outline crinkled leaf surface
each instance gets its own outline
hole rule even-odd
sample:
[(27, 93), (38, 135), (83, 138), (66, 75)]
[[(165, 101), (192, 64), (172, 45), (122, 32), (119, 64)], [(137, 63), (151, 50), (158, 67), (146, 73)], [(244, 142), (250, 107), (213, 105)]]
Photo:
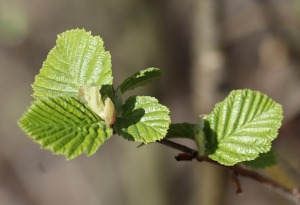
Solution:
[(122, 108), (122, 112), (121, 116), (117, 118), (115, 124), (115, 128), (118, 134), (123, 136), (126, 139), (146, 143), (153, 142), (160, 139), (164, 138), (170, 125), (169, 109), (166, 107), (158, 103), (157, 99), (147, 96), (132, 96), (125, 102)]
[(136, 73), (130, 77), (124, 80), (119, 87), (121, 93), (125, 93), (128, 90), (130, 90), (142, 85), (143, 85), (161, 76), (161, 72), (160, 69), (156, 68), (150, 68), (143, 70)]
[(112, 84), (111, 58), (109, 52), (105, 51), (102, 39), (98, 36), (93, 37), (90, 32), (87, 32), (83, 29), (76, 29), (74, 30), (66, 31), (58, 36), (55, 47), (51, 50), (43, 64), (39, 74), (36, 77), (33, 86), (34, 92), (33, 96), (36, 98), (44, 97), (65, 96), (71, 96), (76, 97), (80, 86), (99, 86), (107, 84)]
[(95, 114), (76, 99), (71, 97), (55, 97), (53, 98), (45, 98), (36, 100), (18, 122), (20, 126), (25, 132), (28, 135), (36, 142), (40, 144), (43, 148), (51, 150), (55, 154), (63, 154), (70, 160), (85, 152), (88, 156), (94, 154), (103, 143), (106, 140), (112, 136), (112, 129), (102, 120)]
[(275, 153), (273, 149), (270, 150), (270, 151), (266, 153), (262, 153), (255, 159), (251, 161), (246, 161), (242, 163), (249, 167), (255, 169), (263, 169), (272, 166), (276, 164), (276, 158)]
[(207, 137), (209, 144), (213, 142), (216, 144), (209, 145), (210, 149), (209, 157), (214, 160), (222, 164), (230, 166), (240, 162), (253, 160), (258, 157), (260, 153), (264, 153), (269, 151), (271, 147), (271, 142), (277, 137), (278, 131), (281, 125), (282, 118), (282, 109), (280, 105), (265, 95), (259, 92), (250, 90), (237, 90), (231, 92), (227, 98), (222, 102), (217, 104), (213, 111), (207, 116), (205, 118), (209, 123), (209, 131), (206, 130)]
[(194, 140), (194, 128), (195, 124), (187, 123), (173, 123), (175, 124), (170, 124), (166, 137), (167, 138), (186, 138)]

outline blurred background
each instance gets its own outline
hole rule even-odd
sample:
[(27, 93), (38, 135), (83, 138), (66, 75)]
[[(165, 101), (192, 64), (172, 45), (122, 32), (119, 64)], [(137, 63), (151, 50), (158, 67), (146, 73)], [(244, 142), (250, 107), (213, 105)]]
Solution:
[[(138, 144), (114, 136), (104, 144), (93, 157), (82, 156), (72, 161), (66, 161), (65, 157), (52, 155), (49, 151), (43, 150), (22, 133), (16, 123), (33, 99), (31, 85), (49, 51), (55, 44), (57, 34), (73, 28), (84, 28), (91, 31), (93, 35), (100, 35), (104, 40), (106, 49), (111, 51), (115, 86), (119, 84), (124, 78), (142, 69), (153, 67), (161, 68), (164, 73), (163, 77), (152, 84), (133, 91), (129, 94), (153, 95), (170, 108), (173, 122), (194, 122), (199, 114), (209, 113), (216, 102), (222, 100), (232, 89), (249, 88), (262, 91), (283, 105), (285, 120), (280, 135), (274, 144), (278, 157), (279, 165), (260, 172), (274, 178), (289, 187), (298, 187), (300, 182), (300, 162), (299, 158), (300, 130), (300, 0), (164, 0), (51, 0), (0, 0), (0, 90), (1, 94), (0, 119), (0, 205), (66, 205), (106, 205), (111, 204), (142, 205), (214, 205), (257, 204), (272, 205), (293, 204), (290, 200), (252, 180), (240, 178), (244, 192), (242, 196), (235, 195), (235, 187), (230, 178), (230, 173), (220, 168), (206, 163), (190, 162), (176, 162), (173, 157), (179, 152), (154, 143), (137, 149)], [(185, 145), (191, 142), (179, 141)]]

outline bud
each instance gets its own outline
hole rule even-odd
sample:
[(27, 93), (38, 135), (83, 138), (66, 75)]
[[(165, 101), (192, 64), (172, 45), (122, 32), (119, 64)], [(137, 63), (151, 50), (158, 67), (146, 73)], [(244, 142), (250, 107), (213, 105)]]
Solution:
[(82, 86), (80, 86), (79, 91), (79, 99), (83, 102), (94, 112), (104, 120), (108, 125), (112, 125), (114, 123), (115, 119), (115, 108), (113, 102), (108, 96), (105, 100), (105, 102), (102, 101), (101, 95), (97, 86), (88, 87)]
[(205, 155), (206, 147), (206, 139), (205, 135), (204, 130), (203, 131), (205, 125), (204, 120), (202, 116), (199, 116), (196, 125), (194, 127), (194, 136), (195, 142), (197, 146), (198, 150), (198, 154), (199, 156), (203, 156)]
[(116, 117), (115, 108), (115, 107), (111, 99), (107, 97), (105, 100), (104, 105), (104, 119), (108, 125), (113, 125)]

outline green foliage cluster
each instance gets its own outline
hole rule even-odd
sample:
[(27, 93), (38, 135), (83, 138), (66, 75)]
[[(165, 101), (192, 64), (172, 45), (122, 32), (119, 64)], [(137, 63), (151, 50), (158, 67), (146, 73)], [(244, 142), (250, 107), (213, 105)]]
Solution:
[(125, 92), (147, 83), (159, 77), (162, 72), (157, 68), (151, 68), (138, 72), (124, 80), (116, 89), (113, 85), (111, 58), (109, 52), (105, 50), (102, 39), (82, 29), (74, 29), (63, 33), (59, 35), (55, 46), (50, 52), (39, 73), (36, 77), (33, 86), (35, 100), (18, 122), (23, 131), (43, 148), (51, 150), (55, 154), (64, 154), (68, 159), (72, 159), (84, 153), (89, 156), (95, 153), (103, 143), (115, 133), (128, 140), (145, 143), (150, 143), (166, 138), (185, 138), (194, 140), (198, 148), (199, 155), (208, 157), (224, 165), (230, 166), (243, 162), (248, 166), (258, 168), (274, 164), (275, 160), (274, 154), (270, 151), (272, 142), (276, 137), (282, 121), (282, 109), (280, 105), (262, 93), (246, 89), (232, 91), (225, 100), (217, 104), (210, 114), (201, 116), (196, 122), (172, 124), (169, 115), (169, 109), (158, 102), (156, 98), (148, 96), (131, 96), (123, 102), (122, 96)]

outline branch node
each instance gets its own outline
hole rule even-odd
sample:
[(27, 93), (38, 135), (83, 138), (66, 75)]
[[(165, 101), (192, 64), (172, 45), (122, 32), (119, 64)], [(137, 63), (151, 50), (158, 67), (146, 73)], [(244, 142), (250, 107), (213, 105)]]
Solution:
[(191, 161), (196, 158), (197, 160), (198, 152), (195, 151), (195, 152), (191, 154), (187, 153), (180, 153), (176, 156), (175, 157), (176, 161)]
[(190, 161), (194, 159), (196, 157), (191, 154), (187, 153), (179, 153), (176, 157), (175, 155), (175, 159), (178, 161)]

